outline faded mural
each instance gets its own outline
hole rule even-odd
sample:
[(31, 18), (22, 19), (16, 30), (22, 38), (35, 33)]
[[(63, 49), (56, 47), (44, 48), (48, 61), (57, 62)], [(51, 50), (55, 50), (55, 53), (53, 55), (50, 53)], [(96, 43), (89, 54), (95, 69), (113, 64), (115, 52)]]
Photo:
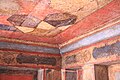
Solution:
[[(45, 44), (49, 37), (50, 38), (48, 42), (52, 45), (57, 45), (57, 47), (55, 46), (51, 48), (37, 46), (31, 45), (33, 46), (28, 46), (29, 44), (23, 46), (22, 44), (18, 43), (18, 44), (13, 42), (9, 43), (9, 42), (0, 41), (1, 46), (0, 46), (2, 50), (0, 50), (0, 65), (5, 66), (10, 66), (29, 67), (33, 67), (37, 70), (20, 70), (8, 68), (1, 68), (0, 66), (0, 77), (2, 73), (3, 74), (14, 74), (12, 75), (19, 74), (32, 75), (33, 79), (33, 80), (37, 80), (37, 75), (38, 68), (44, 68), (44, 73), (46, 73), (42, 76), (47, 80), (77, 80), (79, 73), (78, 69), (82, 70), (80, 74), (80, 80), (84, 79), (85, 80), (110, 80), (108, 79), (115, 80), (120, 80), (120, 69), (115, 65), (114, 67), (114, 64), (119, 64), (120, 57), (120, 43), (119, 39), (114, 41), (113, 43), (107, 44), (106, 43), (108, 42), (103, 42), (92, 45), (85, 47), (69, 52), (62, 54), (60, 54), (59, 45), (66, 44), (67, 44), (67, 40), (73, 39), (73, 37), (76, 37), (76, 42), (78, 39), (82, 39), (77, 35), (85, 34), (90, 31), (97, 30), (97, 28), (99, 28), (107, 23), (111, 18), (115, 18), (119, 16), (119, 10), (115, 9), (111, 10), (110, 11), (111, 5), (116, 7), (114, 8), (118, 8), (117, 2), (120, 0), (114, 0), (115, 1), (116, 4), (111, 3), (110, 8), (106, 7), (101, 10), (102, 11), (97, 10), (110, 3), (113, 0), (60, 0), (62, 1), (56, 0), (0, 0), (0, 31), (6, 35), (12, 37), (13, 39), (16, 35), (17, 36), (16, 40), (20, 38), (18, 37), (23, 37), (22, 39), (28, 38), (25, 36), (21, 36), (20, 34), (30, 35), (41, 37), (45, 37), (39, 39), (40, 41), (37, 42), (37, 38), (30, 37), (31, 41), (35, 39), (37, 44), (41, 41)], [(20, 50), (29, 51), (34, 52), (34, 51), (38, 52), (42, 52), (44, 53), (29, 53), (19, 51)], [(91, 14), (94, 16), (89, 16), (92, 12), (97, 11), (97, 13)], [(48, 54), (51, 53), (50, 56), (43, 52), (49, 52)], [(6, 32), (11, 32), (11, 35), (5, 33)], [(72, 28), (70, 30), (70, 27), (75, 27), (73, 31)], [(73, 71), (68, 71), (69, 69), (73, 69), (73, 70)], [(113, 15), (114, 14), (115, 15), (109, 18), (109, 16)], [(84, 19), (87, 15), (88, 17), (89, 18)], [(80, 20), (84, 20), (79, 23), (78, 23)], [(60, 37), (65, 37), (65, 40)], [(11, 49), (9, 50), (3, 50), (7, 48), (7, 49)], [(105, 14), (109, 13), (109, 15), (108, 16)], [(14, 51), (14, 49), (18, 50), (18, 51)], [(117, 29), (115, 28), (109, 28), (112, 29)], [(78, 24), (75, 26), (72, 25)], [(62, 32), (64, 33), (59, 35)], [(62, 31), (66, 31), (65, 33)], [(74, 69), (76, 69), (76, 71), (75, 72)], [(63, 34), (67, 33), (66, 35)], [(55, 36), (60, 35), (57, 37)], [(91, 35), (92, 31), (90, 34)], [(69, 45), (69, 40), (68, 43)], [(15, 46), (20, 46), (18, 47)]]
[[(113, 0), (103, 0), (103, 2), (94, 0), (75, 0), (77, 1), (71, 0), (63, 0), (59, 1), (53, 0), (33, 0), (0, 0), (0, 16), (2, 19), (2, 20), (0, 19), (0, 25), (1, 23), (0, 29), (4, 29), (1, 27), (6, 25), (6, 28), (10, 27), (10, 29), (12, 28), (16, 30), (14, 31), (19, 31), (20, 33), (24, 33), (34, 35), (45, 37), (51, 37), (55, 36), (63, 31), (72, 25), (81, 20), (92, 13), (104, 6), (111, 2)], [(13, 30), (8, 30), (11, 31)], [(4, 30), (6, 30), (5, 28)]]
[(36, 67), (40, 66), (49, 67), (53, 67), (60, 68), (61, 66), (60, 61), (61, 63), (60, 57), (54, 56), (55, 57), (50, 56), (46, 56), (38, 54), (39, 55), (35, 54), (28, 54), (21, 52), (6, 51), (0, 51), (0, 64), (5, 65), (15, 65), (28, 66), (28, 67), (31, 66)]
[(94, 48), (93, 52), (93, 56), (96, 60), (98, 58), (107, 57), (112, 55), (116, 55), (119, 56), (120, 54), (120, 42), (118, 41), (115, 43), (110, 45), (106, 45), (102, 47), (98, 48)]

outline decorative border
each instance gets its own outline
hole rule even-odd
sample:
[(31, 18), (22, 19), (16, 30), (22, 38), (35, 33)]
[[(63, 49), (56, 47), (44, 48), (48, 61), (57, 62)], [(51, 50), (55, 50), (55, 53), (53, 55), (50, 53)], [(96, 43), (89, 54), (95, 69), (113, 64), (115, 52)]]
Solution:
[(6, 51), (0, 50), (0, 65), (9, 66), (17, 66), (32, 67), (30, 66), (35, 67), (42, 67), (46, 68), (44, 67), (49, 68), (47, 67), (52, 68), (59, 68), (57, 69), (61, 68), (61, 58), (62, 57), (58, 56), (53, 55), (55, 56), (50, 55), (40, 54), (33, 54), (35, 53), (30, 54), (23, 52), (8, 51)]

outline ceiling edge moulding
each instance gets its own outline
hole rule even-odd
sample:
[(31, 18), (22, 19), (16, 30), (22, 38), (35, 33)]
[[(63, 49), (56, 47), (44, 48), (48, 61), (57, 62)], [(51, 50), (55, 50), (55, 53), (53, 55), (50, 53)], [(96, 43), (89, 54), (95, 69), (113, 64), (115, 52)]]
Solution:
[(34, 35), (26, 34), (15, 32), (10, 31), (0, 30), (0, 34), (1, 32), (0, 37), (1, 37), (13, 39), (21, 40), (26, 41), (37, 42), (51, 44), (57, 44), (55, 42), (55, 38), (53, 37), (47, 38), (49, 37), (39, 37)]
[(66, 45), (70, 45), (76, 42), (80, 41), (80, 40), (92, 35), (94, 35), (99, 32), (103, 31), (112, 27), (120, 24), (120, 17), (118, 17), (114, 19), (109, 21), (110, 22), (108, 22), (104, 24), (99, 25), (100, 28), (96, 29), (93, 29), (93, 31), (91, 31), (83, 35), (78, 36), (65, 42), (61, 44), (59, 44), (59, 47), (62, 48), (68, 46)]
[(85, 46), (89, 46), (90, 45), (101, 41), (104, 40), (117, 36), (120, 36), (120, 24), (116, 24), (118, 25), (115, 25), (106, 29), (96, 33), (90, 36), (84, 38), (76, 42), (71, 44), (64, 47), (58, 48), (53, 48), (43, 47), (38, 45), (34, 45), (30, 44), (32, 45), (28, 44), (30, 45), (18, 43), (6, 42), (2, 42), (2, 38), (0, 41), (0, 49), (10, 49), (23, 51), (36, 52), (42, 52), (47, 53), (58, 54), (62, 53), (61, 54), (69, 52)]
[(112, 27), (97, 33), (82, 39), (74, 43), (67, 46), (61, 48), (60, 51), (61, 54), (64, 53), (74, 50), (79, 48), (93, 44), (101, 41), (107, 39), (117, 36), (120, 36), (120, 25), (115, 25), (117, 26), (112, 26)]
[(17, 43), (12, 42), (14, 43), (10, 42), (8, 42), (0, 41), (0, 49), (1, 49), (5, 50), (3, 49), (9, 50), (16, 50), (20, 51), (33, 52), (46, 53), (57, 54), (61, 53), (60, 52), (59, 48), (52, 48), (44, 47), (36, 45), (30, 45)]
[[(40, 45), (38, 48), (38, 45), (34, 46), (35, 45), (32, 45), (28, 44), (30, 45), (25, 44), (15, 43), (14, 44), (11, 42), (4, 42), (0, 41), (1, 45), (0, 44), (1, 49), (11, 49), (16, 50), (14, 49), (22, 51), (23, 49), (23, 51), (38, 52), (42, 52), (55, 54), (64, 53), (77, 49), (81, 47), (87, 46), (100, 41), (103, 40), (116, 36), (119, 36), (120, 34), (120, 25), (115, 25), (117, 26), (112, 26), (112, 27), (97, 33), (82, 39), (83, 40), (79, 40), (79, 41), (72, 44), (59, 49), (59, 48), (54, 49), (56, 48), (41, 47)], [(91, 42), (92, 43), (89, 42), (90, 40)], [(45, 48), (47, 49), (42, 49)], [(94, 40), (95, 39), (97, 40)]]
[[(73, 55), (71, 54), (78, 52), (76, 51), (80, 52), (80, 50), (87, 50), (87, 48), (95, 47), (99, 48), (105, 46), (106, 45), (110, 45), (120, 41), (120, 36), (114, 36), (116, 37), (109, 38), (98, 42), (87, 46), (85, 46), (81, 48), (79, 48), (75, 50), (68, 52), (64, 54), (61, 54), (64, 56), (69, 55)], [(99, 44), (100, 44), (100, 45), (99, 46)]]
[(48, 47), (53, 48), (58, 48), (60, 47), (56, 44), (52, 44), (41, 42), (28, 41), (16, 39), (12, 39), (3, 37), (0, 37), (0, 41), (7, 42), (9, 42), (14, 43), (12, 42), (22, 44), (35, 45), (40, 46), (47, 47), (50, 48)]

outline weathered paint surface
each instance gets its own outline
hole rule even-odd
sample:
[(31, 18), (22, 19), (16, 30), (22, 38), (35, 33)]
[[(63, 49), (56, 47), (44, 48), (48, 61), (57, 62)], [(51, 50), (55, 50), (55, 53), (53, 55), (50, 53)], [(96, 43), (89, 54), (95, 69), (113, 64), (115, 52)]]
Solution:
[[(42, 42), (60, 45), (60, 47), (62, 47), (62, 49), (61, 53), (65, 53), (66, 54), (62, 54), (62, 67), (65, 68), (73, 68), (82, 66), (83, 72), (83, 80), (95, 80), (94, 67), (95, 69), (94, 64), (104, 64), (109, 65), (111, 62), (120, 60), (119, 53), (119, 46), (120, 36), (119, 38), (120, 32), (120, 26), (112, 26), (119, 23), (119, 15), (120, 17), (119, 11), (120, 7), (119, 4), (120, 4), (119, 0), (115, 0), (103, 8), (100, 7), (108, 3), (103, 3), (101, 2), (105, 0), (98, 1), (98, 5), (95, 0), (91, 1), (92, 0), (88, 0), (84, 3), (88, 2), (90, 3), (85, 6), (81, 6), (81, 8), (76, 10), (80, 11), (85, 10), (83, 11), (89, 10), (87, 11), (93, 12), (90, 10), (96, 10), (97, 7), (101, 8), (100, 10), (97, 11), (81, 21), (70, 27), (61, 33), (56, 36), (52, 37), (42, 37), (36, 36), (29, 34), (25, 34), (17, 32), (12, 32), (12, 30), (5, 29), (1, 28), (0, 32), (0, 36), (5, 37), (25, 40), (31, 41)], [(17, 49), (19, 51), (24, 51), (39, 52), (39, 54), (32, 54), (27, 55), (27, 54), (22, 52), (8, 51), (1, 51), (0, 58), (0, 65), (9, 66), (33, 67), (55, 68), (55, 69), (59, 68), (60, 70), (61, 66), (61, 56), (52, 55), (50, 54), (49, 56), (46, 54), (40, 54), (42, 52), (49, 53), (55, 53), (53, 54), (60, 53), (60, 52), (58, 48), (50, 48), (38, 46), (31, 45), (25, 44), (13, 43), (1, 41), (0, 44), (0, 48), (3, 49), (8, 49), (13, 50)], [(21, 10), (26, 13), (27, 13), (31, 12), (29, 17), (30, 15), (40, 18), (41, 19), (45, 18), (46, 15), (55, 11), (57, 11), (46, 8), (50, 5), (49, 2), (51, 0), (42, 0), (39, 4), (37, 0), (35, 1), (33, 6), (28, 9), (27, 7), (33, 4), (30, 2), (32, 1), (25, 0), (24, 2), (20, 1), (20, 3), (24, 9)], [(51, 75), (56, 80), (60, 80), (61, 78), (56, 77), (60, 75), (60, 71), (54, 71), (56, 72), (48, 71), (48, 75), (51, 80), (52, 80)], [(115, 75), (114, 79), (119, 79), (118, 74), (119, 76), (119, 71), (115, 71)], [(110, 38), (114, 37), (117, 36), (119, 37), (115, 38), (98, 43), (95, 42), (97, 42)], [(23, 25), (29, 25), (29, 20), (27, 21), (26, 19), (26, 23)], [(1, 23), (2, 21), (9, 24), (6, 20), (1, 20), (0, 18)], [(67, 46), (65, 46), (72, 43), (77, 42), (75, 44)], [(100, 68), (100, 72), (98, 69), (99, 74), (101, 75), (103, 71), (102, 72)], [(108, 51), (107, 55), (102, 52)], [(94, 4), (90, 9), (89, 6), (93, 4), (94, 2)], [(108, 23), (113, 23), (106, 27), (105, 25), (110, 24)], [(31, 3), (31, 4), (26, 4), (27, 2)], [(39, 5), (35, 6), (37, 2)], [(38, 15), (39, 12), (43, 14)], [(32, 13), (31, 10), (32, 9), (34, 9)], [(108, 29), (105, 29), (109, 27), (112, 27)], [(112, 48), (108, 49), (108, 48), (112, 46)], [(7, 19), (6, 15), (4, 18)], [(102, 48), (102, 50), (98, 50), (101, 48)], [(101, 54), (103, 55), (101, 57), (100, 53)], [(81, 41), (77, 40), (81, 39)], [(106, 46), (107, 44), (107, 48), (106, 50)], [(11, 78), (9, 77), (7, 76), (7, 78)], [(26, 7), (24, 6), (29, 5)], [(117, 45), (118, 47), (114, 46)], [(107, 0), (104, 1), (107, 2)], [(102, 77), (98, 78), (101, 79), (101, 78)], [(6, 7), (8, 6), (3, 6)], [(6, 30), (8, 31), (3, 31)], [(95, 33), (98, 32), (100, 33)], [(90, 35), (93, 34), (95, 35)], [(90, 36), (88, 37), (85, 36)], [(85, 38), (83, 39), (84, 36)], [(95, 44), (92, 43), (97, 43)], [(114, 70), (113, 73), (114, 75)]]
[(25, 40), (27, 41), (16, 39), (7, 38), (3, 37), (0, 37), (0, 42), (7, 42), (14, 43), (25, 44), (34, 45), (46, 47), (56, 48), (60, 47), (56, 44), (53, 44), (47, 43), (36, 41), (31, 41)]
[[(64, 54), (62, 54), (62, 62), (63, 66), (61, 67), (66, 68), (70, 68), (82, 66), (86, 64), (101, 64), (99, 63), (103, 64), (110, 65), (110, 63), (112, 63), (116, 61), (119, 61), (120, 57), (119, 59), (120, 56), (118, 56), (119, 54), (118, 55), (119, 51), (119, 44), (118, 44), (120, 40), (120, 37), (118, 36), (116, 37), (102, 41), (98, 43), (93, 44), (85, 47), (80, 48), (70, 52), (68, 52)], [(104, 50), (98, 50), (96, 53), (95, 51), (96, 47), (98, 49), (102, 48)], [(104, 47), (109, 46), (109, 50), (106, 48)], [(68, 58), (72, 56), (74, 56), (76, 57)], [(105, 52), (103, 51), (107, 51), (107, 53)]]
[(119, 64), (114, 64), (109, 66), (108, 68), (109, 72), (109, 80), (119, 80), (120, 78), (120, 64), (118, 63)]
[(115, 78), (116, 80), (120, 80), (120, 72), (116, 72), (115, 74)]
[(7, 79), (14, 80), (22, 80), (20, 79), (25, 80), (32, 80), (37, 78), (37, 70), (30, 68), (32, 69), (28, 68), (24, 68), (10, 67), (0, 67), (0, 80), (9, 80)]
[(20, 79), (25, 80), (33, 80), (35, 78), (31, 75), (12, 75), (0, 74), (0, 80), (6, 80), (10, 79), (11, 80), (22, 80)]
[(56, 58), (52, 57), (43, 57), (36, 55), (28, 55), (24, 54), (20, 53), (22, 54), (18, 54), (16, 58), (17, 63), (21, 64), (25, 64), (23, 63), (28, 64), (37, 64), (37, 65), (41, 64), (46, 65), (50, 65), (54, 66), (58, 63), (57, 62)]
[(89, 45), (103, 40), (106, 39), (116, 36), (120, 35), (120, 25), (115, 25), (117, 26), (114, 26), (110, 28), (105, 30), (92, 35), (76, 42), (70, 45), (66, 46), (62, 48), (60, 48), (60, 50), (57, 48), (50, 48), (38, 46), (34, 46), (28, 45), (30, 46), (23, 44), (19, 44), (4, 42), (0, 42), (1, 46), (0, 44), (0, 48), (13, 49), (26, 51), (39, 52), (53, 53), (54, 54), (65, 53), (81, 47), (88, 46)]
[(95, 65), (95, 80), (109, 80), (108, 75), (108, 67), (104, 65)]
[(20, 31), (16, 28), (15, 27), (2, 24), (0, 24), (0, 29), (3, 30), (11, 31), (16, 32), (22, 32)]
[(73, 53), (75, 54), (68, 55), (70, 54), (63, 56), (62, 60), (63, 64), (63, 66), (67, 66), (72, 65), (81, 64), (88, 63), (86, 62), (90, 61), (91, 57), (91, 55), (89, 51), (87, 50), (81, 50), (77, 52)]
[(3, 66), (1, 65), (6, 66), (19, 66), (23, 67), (21, 66), (26, 67), (37, 67), (35, 68), (39, 67), (48, 68), (53, 68), (60, 69), (61, 67), (61, 56), (51, 55), (45, 54), (31, 53), (20, 52), (12, 51), (4, 51), (0, 50), (0, 65)]
[(16, 43), (4, 42), (0, 42), (0, 49), (5, 49), (18, 50), (22, 51), (35, 52), (42, 52), (55, 54), (59, 54), (59, 49), (55, 48), (50, 48), (39, 46), (35, 45), (37, 46), (31, 45), (22, 44)]
[(74, 24), (77, 19), (77, 16), (69, 14), (70, 13), (53, 13), (55, 14), (50, 14), (43, 20), (46, 22), (56, 27), (60, 27)]
[(46, 80), (62, 80), (61, 77), (62, 77), (61, 74), (61, 70), (59, 70), (47, 69), (46, 72), (45, 76), (46, 74)]
[(120, 42), (117, 42), (111, 45), (106, 45), (103, 47), (98, 48), (94, 48), (93, 52), (93, 56), (95, 59), (109, 56), (114, 55), (115, 55), (119, 56), (120, 52)]
[(0, 67), (0, 74), (22, 74), (26, 75), (24, 74), (36, 75), (37, 73), (37, 69), (30, 68), (26, 68), (12, 67)]
[(77, 71), (71, 70), (66, 70), (65, 76), (65, 80), (77, 80)]
[[(111, 3), (104, 7), (98, 10), (92, 14), (88, 16), (81, 21), (72, 26), (63, 32), (61, 33), (57, 36), (56, 36), (58, 39), (59, 41), (60, 39), (59, 43), (63, 43), (63, 45), (67, 44), (67, 43), (71, 38), (71, 42), (73, 41), (77, 41), (73, 39), (76, 37), (80, 37), (76, 39), (78, 40), (89, 35), (95, 33), (93, 32), (97, 32), (97, 30), (100, 31), (98, 30), (103, 30), (103, 27), (105, 30), (105, 27), (104, 26), (111, 23), (116, 21), (119, 20), (119, 14), (120, 16), (119, 11), (120, 7), (119, 3), (120, 4), (119, 0), (115, 0), (111, 2)], [(108, 27), (110, 27), (109, 25)], [(114, 23), (113, 24), (114, 26)], [(78, 36), (79, 35), (81, 36)]]
[[(98, 31), (103, 29), (103, 25), (105, 25), (109, 23), (114, 22), (114, 20), (118, 20), (116, 18), (120, 17), (119, 16), (119, 8), (120, 8), (119, 4), (119, 0), (115, 0), (113, 1), (103, 8), (100, 9), (94, 13), (87, 17), (81, 21), (72, 26), (64, 31), (58, 35), (54, 37), (50, 38), (52, 37), (43, 38), (45, 37), (38, 37), (38, 36), (36, 37), (31, 35), (18, 33), (12, 33), (14, 32), (10, 33), (12, 32), (1, 31), (1, 36), (3, 36), (11, 38), (15, 38), (25, 40), (35, 41), (44, 42), (48, 43), (61, 44), (65, 46), (66, 45), (62, 42), (68, 42), (69, 40), (79, 36), (79, 38), (82, 34), (82, 36), (87, 33), (92, 32), (92, 33), (96, 32), (97, 29)], [(50, 11), (43, 10), (43, 12), (41, 12), (42, 14), (46, 12), (47, 15), (47, 11), (48, 12)], [(21, 1), (21, 4), (24, 5), (25, 5), (25, 3)], [(35, 5), (37, 1), (35, 1), (34, 3)], [(74, 41), (78, 40), (79, 39), (75, 39)], [(104, 3), (101, 3), (99, 0), (100, 4), (102, 4)], [(9, 23), (7, 22), (3, 20), (4, 22)], [(47, 1), (45, 4), (47, 5)], [(46, 8), (45, 6), (44, 4), (44, 8)], [(27, 2), (26, 0), (25, 2)], [(53, 10), (52, 12), (54, 12)], [(49, 4), (49, 1), (48, 2)], [(21, 36), (23, 37), (20, 37)]]
[(117, 26), (114, 26), (110, 28), (105, 30), (92, 35), (80, 40), (77, 42), (70, 45), (64, 47), (60, 49), (60, 53), (63, 53), (68, 52), (81, 47), (87, 46), (94, 43), (107, 39), (115, 36), (119, 36), (120, 34), (120, 25), (115, 25)]
[(95, 74), (93, 73), (95, 73), (94, 69), (94, 65), (92, 64), (87, 64), (82, 67), (83, 71), (83, 75), (82, 73), (83, 77), (83, 79), (81, 80), (95, 80)]

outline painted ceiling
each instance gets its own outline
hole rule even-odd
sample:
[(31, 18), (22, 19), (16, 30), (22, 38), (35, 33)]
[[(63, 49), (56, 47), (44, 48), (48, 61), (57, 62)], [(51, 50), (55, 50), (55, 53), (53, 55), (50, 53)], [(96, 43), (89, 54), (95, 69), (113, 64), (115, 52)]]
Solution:
[(5, 30), (25, 34), (33, 35), (41, 37), (53, 37), (57, 35), (62, 32), (63, 32), (67, 29), (76, 24), (92, 13), (98, 10), (112, 1), (113, 0), (0, 0), (0, 28), (1, 30)]
[(21, 51), (32, 52), (43, 53), (60, 54), (75, 50), (79, 48), (83, 48), (84, 46), (88, 46), (95, 43), (100, 42), (100, 41), (120, 35), (120, 0), (68, 0), (18, 0), (0, 0), (0, 50), (10, 50)]

